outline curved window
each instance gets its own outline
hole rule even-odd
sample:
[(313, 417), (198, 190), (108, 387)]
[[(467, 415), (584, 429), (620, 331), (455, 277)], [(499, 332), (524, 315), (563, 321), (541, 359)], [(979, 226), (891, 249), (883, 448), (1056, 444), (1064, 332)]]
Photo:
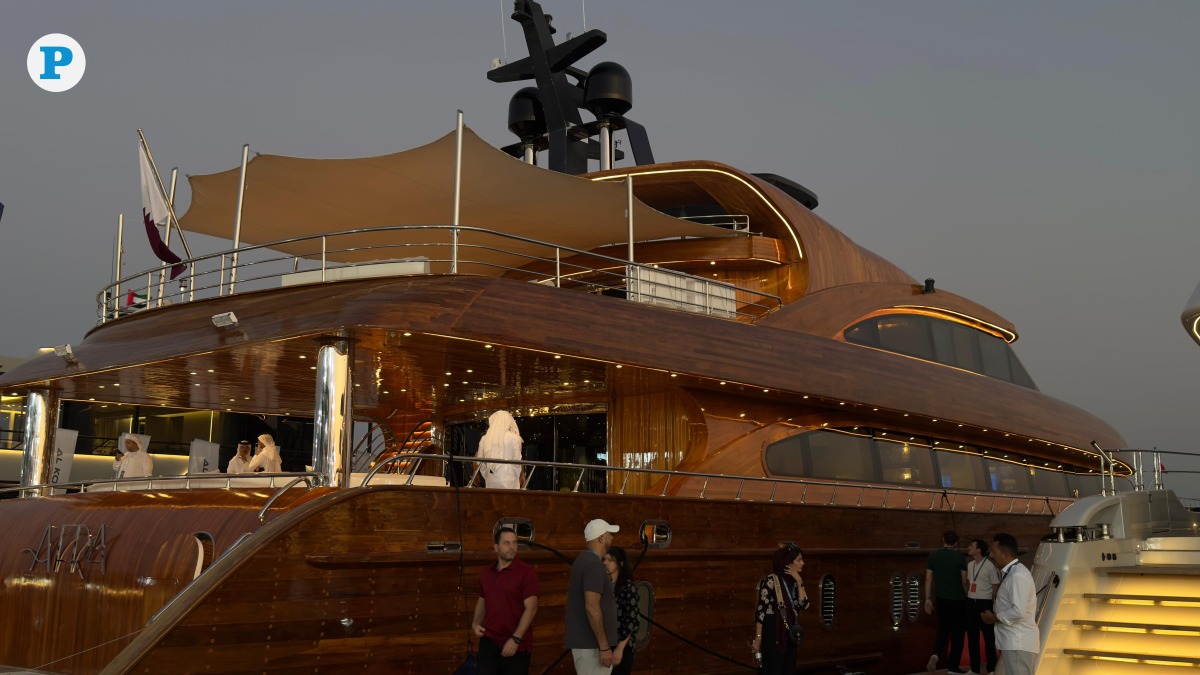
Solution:
[(904, 582), (904, 578), (898, 571), (891, 576), (891, 608), (892, 630), (899, 630), (904, 614), (905, 587)]
[(914, 623), (918, 620), (921, 603), (921, 576), (914, 573), (910, 573), (907, 578), (907, 613), (909, 621)]
[(765, 463), (771, 476), (824, 479), (946, 489), (1060, 497), (1100, 493), (1100, 477), (1079, 464), (1047, 464), (1045, 459), (1011, 452), (867, 427), (847, 428), (810, 430), (775, 442), (765, 448)]
[(1002, 339), (991, 334), (954, 321), (919, 314), (897, 313), (871, 317), (846, 329), (843, 334), (847, 342), (873, 347), (943, 364), (1015, 383), (1033, 389), (1037, 388), (1009, 345)]

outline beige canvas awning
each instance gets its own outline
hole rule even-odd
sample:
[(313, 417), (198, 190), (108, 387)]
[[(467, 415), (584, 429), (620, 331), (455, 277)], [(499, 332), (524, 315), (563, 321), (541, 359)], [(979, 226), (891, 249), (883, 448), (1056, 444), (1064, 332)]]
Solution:
[[(447, 225), (452, 223), (456, 137), (453, 131), (430, 144), (394, 154), (353, 159), (308, 159), (265, 154), (255, 156), (248, 164), (241, 238), (243, 244), (261, 244), (305, 235), (397, 225)], [(580, 250), (628, 241), (625, 185), (597, 182), (524, 164), (486, 143), (469, 129), (464, 129), (460, 225), (497, 231)], [(189, 177), (193, 202), (181, 221), (183, 229), (232, 240), (240, 167), (219, 173)], [(356, 248), (390, 246), (395, 248), (330, 252), (329, 260), (355, 262), (424, 255), (435, 260), (445, 258), (445, 250), (421, 245), (433, 241), (447, 241), (448, 233), (428, 230), (368, 233), (350, 238)], [(643, 241), (680, 236), (729, 236), (728, 230), (672, 218), (634, 201), (634, 240)], [(319, 255), (319, 241), (272, 247), (290, 254), (312, 257)], [(499, 253), (476, 248), (472, 256), (500, 265), (519, 267), (524, 263)], [(532, 254), (534, 247), (510, 242), (519, 250)]]

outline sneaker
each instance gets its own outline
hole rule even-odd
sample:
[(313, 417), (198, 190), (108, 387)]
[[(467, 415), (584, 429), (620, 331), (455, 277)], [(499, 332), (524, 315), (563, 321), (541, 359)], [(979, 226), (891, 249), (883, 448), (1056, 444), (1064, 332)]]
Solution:
[(934, 654), (935, 655), (931, 655), (927, 663), (927, 672), (933, 672), (937, 669), (938, 655)]

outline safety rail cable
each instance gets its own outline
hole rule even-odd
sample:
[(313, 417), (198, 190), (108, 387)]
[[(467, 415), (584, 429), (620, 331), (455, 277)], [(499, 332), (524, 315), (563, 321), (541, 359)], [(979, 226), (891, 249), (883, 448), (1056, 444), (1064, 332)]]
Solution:
[[(929, 496), (928, 510), (959, 510), (959, 500), (972, 500), (972, 511), (996, 514), (998, 510), (1010, 513), (1021, 512), (1029, 515), (1034, 504), (1040, 505), (1037, 515), (1054, 514), (1055, 503), (1064, 506), (1074, 500), (1067, 497), (970, 491), (955, 491), (884, 484), (843, 482), (814, 479), (762, 477), (626, 467), (527, 460), (510, 460), (438, 454), (405, 453), (381, 462), (361, 481), (361, 486), (368, 486), (376, 473), (395, 463), (411, 463), (412, 469), (401, 473), (409, 477), (402, 485), (412, 485), (422, 462), (426, 460), (442, 462), (444, 467), (450, 464), (476, 464), (475, 468), (465, 486), (471, 488), (480, 472), (479, 464), (510, 464), (532, 469), (545, 468), (655, 475), (664, 476), (668, 484), (671, 478), (702, 479), (706, 482), (715, 481), (766, 484), (772, 487), (769, 502), (781, 501), (795, 503), (863, 507), (862, 496), (865, 491), (882, 491), (886, 495), (878, 506), (889, 508), (899, 506), (888, 501), (887, 496), (894, 492), (908, 494), (903, 508), (912, 509), (914, 495)], [(836, 492), (839, 487), (858, 492), (858, 499), (852, 504), (822, 498), (819, 502), (809, 502), (806, 489), (813, 486), (830, 488)], [(798, 501), (778, 500), (776, 487), (781, 486), (802, 486), (806, 488)], [(990, 500), (987, 510), (976, 508), (981, 498)], [(667, 485), (665, 483), (659, 496), (666, 496)], [(581, 481), (576, 480), (573, 491), (577, 493)], [(1018, 501), (1024, 501), (1024, 510), (1019, 512)], [(703, 487), (699, 498), (712, 498), (703, 496), (707, 489)], [(620, 494), (624, 494), (625, 483), (621, 482)], [(519, 489), (526, 489), (527, 482)], [(685, 495), (690, 499), (697, 495)]]
[[(704, 300), (680, 298), (676, 303), (720, 317), (722, 313), (712, 313), (712, 298), (720, 296), (737, 298), (735, 317), (753, 321), (778, 309), (783, 303), (779, 296), (723, 282), (662, 268), (483, 228), (446, 225), (409, 225), (345, 230), (323, 234), (301, 236), (194, 257), (181, 262), (192, 267), (193, 273), (177, 289), (169, 288), (155, 298), (158, 287), (155, 276), (163, 266), (128, 275), (102, 288), (95, 296), (100, 324), (132, 312), (115, 293), (121, 288), (137, 301), (134, 310), (195, 301), (199, 293), (202, 298), (227, 296), (225, 275), (235, 254), (239, 258), (237, 283), (245, 292), (264, 289), (253, 282), (273, 281), (300, 272), (300, 258), (320, 264), (303, 272), (320, 272), (320, 282), (325, 282), (327, 272), (338, 269), (379, 265), (412, 263), (427, 271), (392, 274), (428, 274), (427, 267), (438, 263), (481, 267), (531, 278), (538, 283), (560, 287), (571, 284), (593, 292), (624, 291), (628, 281), (627, 268), (679, 279), (681, 294), (685, 285), (703, 288)], [(329, 240), (349, 239), (358, 235), (421, 230), (450, 232), (450, 241), (399, 242), (379, 245), (328, 247)], [(328, 264), (329, 255), (375, 251), (427, 250), (450, 247), (450, 256), (441, 259), (422, 256), (379, 258), (359, 263)], [(320, 243), (320, 249), (298, 255), (289, 254), (254, 261), (246, 256), (252, 252), (274, 252), (279, 248), (305, 242)], [(474, 251), (500, 253), (525, 261), (525, 268), (472, 257)], [(508, 246), (462, 242), (460, 235), (468, 234), (498, 238)], [(290, 271), (253, 274), (251, 267), (287, 261)], [(528, 250), (530, 246), (546, 249), (542, 256)], [(562, 260), (564, 253), (580, 261)], [(212, 269), (195, 271), (201, 265)]]

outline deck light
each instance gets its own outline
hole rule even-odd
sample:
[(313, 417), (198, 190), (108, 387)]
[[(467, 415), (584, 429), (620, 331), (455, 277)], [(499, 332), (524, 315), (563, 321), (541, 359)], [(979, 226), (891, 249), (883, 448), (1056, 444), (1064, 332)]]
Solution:
[(222, 328), (236, 327), (239, 322), (236, 316), (232, 311), (218, 314), (212, 316), (211, 319), (215, 327)]

